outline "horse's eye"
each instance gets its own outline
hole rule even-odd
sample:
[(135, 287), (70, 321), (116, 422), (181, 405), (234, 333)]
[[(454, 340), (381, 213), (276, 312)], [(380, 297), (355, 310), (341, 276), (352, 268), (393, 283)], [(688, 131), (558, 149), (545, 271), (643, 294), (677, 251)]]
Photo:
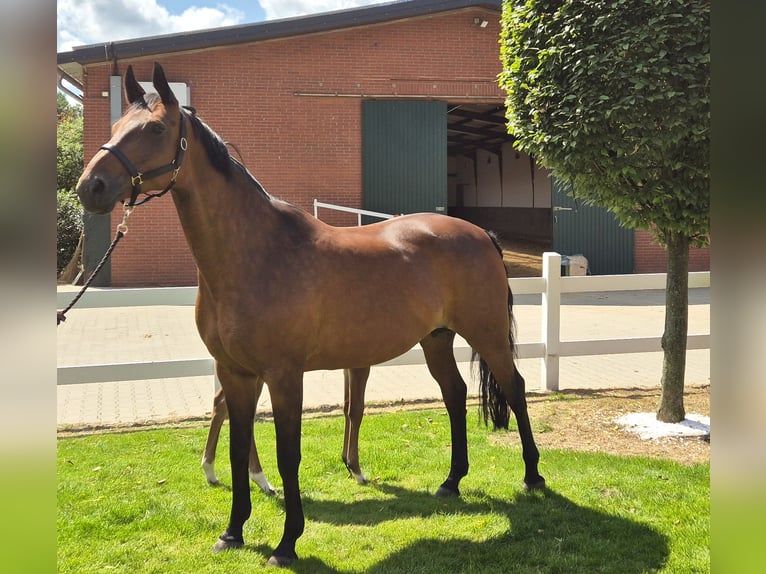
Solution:
[(149, 127), (152, 132), (152, 133), (159, 134), (163, 133), (166, 129), (166, 126), (161, 122), (152, 122)]

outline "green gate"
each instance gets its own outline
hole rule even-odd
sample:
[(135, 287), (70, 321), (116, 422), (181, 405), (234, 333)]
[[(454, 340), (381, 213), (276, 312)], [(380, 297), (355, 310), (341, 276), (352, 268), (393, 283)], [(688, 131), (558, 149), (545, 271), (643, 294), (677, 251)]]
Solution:
[(624, 274), (634, 273), (634, 231), (621, 226), (615, 216), (604, 208), (584, 205), (580, 200), (575, 200), (566, 193), (566, 186), (553, 177), (553, 250), (563, 255), (583, 254), (587, 259), (590, 273), (595, 275)]
[[(375, 101), (362, 102), (363, 190), (363, 209), (386, 213), (401, 214), (420, 212), (447, 212), (447, 102), (429, 101)], [(377, 221), (371, 218), (365, 218), (365, 222)]]

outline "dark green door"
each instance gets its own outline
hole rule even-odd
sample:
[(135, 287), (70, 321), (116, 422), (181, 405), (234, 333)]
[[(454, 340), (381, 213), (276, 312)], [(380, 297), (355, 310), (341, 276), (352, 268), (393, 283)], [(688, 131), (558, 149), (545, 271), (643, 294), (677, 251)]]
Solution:
[[(363, 101), (362, 121), (363, 163), (363, 208), (384, 213), (401, 214), (420, 212), (446, 212), (447, 202), (447, 102), (423, 101)], [(368, 218), (365, 222), (378, 221)]]
[(600, 207), (584, 205), (580, 200), (576, 201), (566, 194), (564, 185), (553, 177), (553, 250), (563, 255), (583, 254), (587, 259), (590, 273), (595, 275), (628, 274), (634, 272), (634, 231), (621, 227), (615, 215)]

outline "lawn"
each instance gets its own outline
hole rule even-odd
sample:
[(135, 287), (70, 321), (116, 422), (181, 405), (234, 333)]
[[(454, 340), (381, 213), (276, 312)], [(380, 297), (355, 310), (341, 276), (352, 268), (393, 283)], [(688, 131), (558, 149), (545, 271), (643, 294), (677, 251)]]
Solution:
[[(523, 471), (518, 440), (495, 441), (474, 415), (468, 417), (470, 472), (461, 484), (462, 498), (442, 499), (431, 495), (447, 475), (449, 464), (449, 424), (443, 409), (371, 415), (365, 418), (360, 441), (362, 467), (372, 483), (361, 487), (350, 477), (340, 461), (343, 427), (341, 416), (304, 420), (301, 474), (306, 530), (296, 546), (300, 559), (291, 569), (296, 572), (451, 573), (706, 572), (710, 570), (709, 539), (709, 463), (689, 466), (665, 460), (543, 449), (540, 469), (550, 487), (543, 493), (524, 493), (521, 482)], [(227, 524), (230, 502), (227, 428), (222, 433), (217, 471), (223, 486), (208, 486), (199, 465), (207, 428), (203, 425), (60, 438), (58, 442), (58, 476), (57, 551), (59, 573), (199, 573), (260, 571), (281, 535), (284, 517), (281, 497), (267, 497), (253, 487), (253, 514), (245, 526), (245, 549), (213, 555), (210, 549)], [(271, 422), (258, 422), (255, 429), (266, 474), (275, 486), (280, 486), (274, 454), (274, 431)]]

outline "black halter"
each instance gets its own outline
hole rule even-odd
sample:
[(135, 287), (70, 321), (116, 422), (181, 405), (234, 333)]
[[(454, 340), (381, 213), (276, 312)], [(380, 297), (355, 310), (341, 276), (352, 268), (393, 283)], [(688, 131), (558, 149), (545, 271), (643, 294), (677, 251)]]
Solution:
[[(188, 143), (186, 137), (186, 126), (184, 112), (180, 112), (180, 138), (176, 156), (172, 162), (164, 166), (157, 168), (145, 173), (139, 172), (121, 150), (110, 144), (104, 144), (100, 148), (112, 153), (119, 159), (128, 172), (131, 178), (132, 192), (130, 200), (126, 207), (131, 208), (144, 203), (156, 197), (159, 197), (171, 190), (174, 185), (181, 166)], [(147, 197), (139, 202), (135, 202), (141, 192), (141, 185), (146, 181), (170, 171), (173, 171), (170, 181), (164, 189), (158, 193), (152, 193), (144, 192)]]

